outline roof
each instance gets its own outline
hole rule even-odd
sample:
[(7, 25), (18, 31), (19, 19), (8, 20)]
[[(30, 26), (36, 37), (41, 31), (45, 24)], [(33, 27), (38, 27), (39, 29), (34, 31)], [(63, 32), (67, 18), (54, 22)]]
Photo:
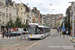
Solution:
[(38, 25), (38, 23), (29, 23), (29, 25)]
[(39, 23), (29, 23), (29, 25), (36, 25), (40, 28), (50, 28), (50, 27), (38, 24)]
[(24, 4), (22, 5), (26, 7), (26, 11), (29, 12), (30, 10), (28, 6)]
[(58, 18), (59, 20), (63, 18), (61, 17)]
[(9, 2), (12, 6), (13, 4), (12, 0), (6, 0), (5, 3), (6, 1), (6, 6), (9, 7)]

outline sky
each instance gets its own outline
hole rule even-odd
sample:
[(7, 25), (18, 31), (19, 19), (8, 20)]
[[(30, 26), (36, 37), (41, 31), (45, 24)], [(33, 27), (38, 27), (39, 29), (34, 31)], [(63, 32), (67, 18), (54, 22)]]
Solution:
[[(41, 11), (39, 12), (42, 14), (60, 14), (60, 13), (64, 15), (65, 17), (66, 15), (66, 9), (72, 4), (68, 2), (70, 2), (75, 1), (75, 0), (11, 0), (14, 1), (17, 3), (22, 3), (27, 4), (28, 2), (28, 8), (29, 6), (32, 10), (33, 7), (38, 7), (36, 8)], [(52, 4), (52, 5), (51, 6), (51, 4)]]

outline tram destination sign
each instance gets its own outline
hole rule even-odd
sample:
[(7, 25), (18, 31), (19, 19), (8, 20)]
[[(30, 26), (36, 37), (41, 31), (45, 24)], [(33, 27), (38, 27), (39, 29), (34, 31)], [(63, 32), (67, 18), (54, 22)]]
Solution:
[(29, 25), (29, 27), (36, 27), (36, 25)]

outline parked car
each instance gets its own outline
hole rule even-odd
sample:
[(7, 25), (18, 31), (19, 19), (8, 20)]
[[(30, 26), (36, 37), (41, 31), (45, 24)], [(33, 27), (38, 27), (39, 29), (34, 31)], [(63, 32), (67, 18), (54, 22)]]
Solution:
[(10, 33), (5, 33), (6, 38), (8, 36), (10, 36)]
[(29, 33), (26, 31), (21, 31), (23, 35)]
[(17, 31), (12, 31), (10, 35), (11, 36), (20, 36), (22, 33), (23, 32)]

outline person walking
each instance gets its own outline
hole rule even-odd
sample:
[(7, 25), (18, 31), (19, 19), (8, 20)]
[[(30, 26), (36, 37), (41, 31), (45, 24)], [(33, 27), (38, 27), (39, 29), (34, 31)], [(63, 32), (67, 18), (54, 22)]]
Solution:
[(59, 29), (57, 27), (57, 31), (59, 34)]
[(65, 37), (65, 32), (67, 31), (63, 30), (61, 32), (63, 33), (60, 33), (64, 36), (62, 37)]
[(67, 27), (66, 34), (68, 38), (69, 32), (69, 31)]
[(7, 32), (7, 39), (9, 37), (8, 30), (7, 30), (6, 34)]
[(60, 28), (60, 38), (62, 34), (62, 28)]
[(5, 35), (5, 30), (3, 30), (2, 35), (3, 40)]

